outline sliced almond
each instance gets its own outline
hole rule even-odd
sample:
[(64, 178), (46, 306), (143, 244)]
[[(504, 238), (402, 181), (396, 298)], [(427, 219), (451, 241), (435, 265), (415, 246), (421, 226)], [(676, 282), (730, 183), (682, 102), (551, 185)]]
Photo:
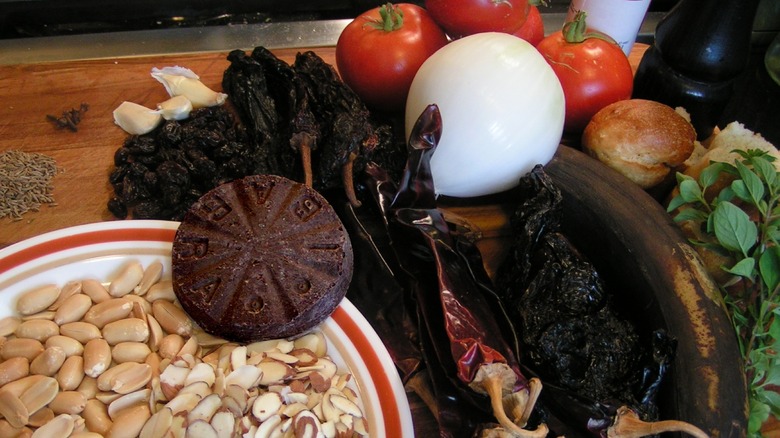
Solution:
[(186, 432), (186, 436), (189, 436), (203, 438), (218, 438), (218, 435), (216, 431), (211, 425), (211, 424), (203, 420), (196, 420), (189, 423)]
[(268, 360), (260, 363), (255, 367), (262, 372), (258, 383), (265, 386), (269, 385), (282, 383), (292, 378), (295, 374), (294, 369), (285, 363), (273, 360)]
[(231, 412), (224, 410), (220, 410), (213, 415), (210, 423), (217, 433), (218, 438), (231, 438), (235, 435), (236, 423), (236, 419)]
[(252, 408), (252, 413), (257, 420), (263, 422), (269, 419), (270, 417), (279, 413), (283, 405), (283, 401), (280, 395), (274, 392), (267, 392), (257, 397), (254, 402)]
[(216, 394), (210, 394), (199, 401), (197, 405), (189, 411), (187, 421), (191, 423), (199, 420), (209, 422), (213, 416), (220, 408), (222, 404), (222, 401), (220, 396)]

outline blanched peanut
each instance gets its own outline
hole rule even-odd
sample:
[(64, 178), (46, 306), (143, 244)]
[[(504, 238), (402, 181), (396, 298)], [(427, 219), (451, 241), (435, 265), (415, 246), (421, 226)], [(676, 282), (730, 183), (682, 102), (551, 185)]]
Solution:
[(55, 377), (59, 385), (61, 390), (65, 391), (76, 390), (81, 384), (85, 376), (84, 369), (84, 360), (82, 356), (75, 355), (67, 358), (57, 373)]
[(84, 352), (84, 373), (88, 376), (97, 378), (99, 376), (109, 368), (111, 361), (111, 349), (108, 343), (105, 339), (92, 339), (85, 345)]
[(56, 346), (47, 348), (31, 362), (29, 367), (30, 373), (34, 374), (43, 375), (49, 377), (54, 376), (60, 368), (66, 359), (66, 353), (59, 347)]
[(53, 321), (57, 324), (60, 325), (71, 322), (75, 322), (81, 320), (92, 305), (92, 300), (87, 296), (83, 294), (75, 294), (64, 300), (55, 313)]
[(24, 357), (13, 357), (0, 363), (0, 387), (1, 387), (10, 382), (26, 377), (29, 373), (29, 360)]

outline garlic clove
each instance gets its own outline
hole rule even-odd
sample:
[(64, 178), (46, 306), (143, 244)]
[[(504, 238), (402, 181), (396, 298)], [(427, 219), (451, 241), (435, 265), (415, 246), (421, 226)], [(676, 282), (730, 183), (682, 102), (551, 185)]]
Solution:
[(189, 115), (193, 108), (192, 102), (185, 96), (181, 95), (171, 98), (157, 105), (157, 112), (166, 120), (183, 120), (189, 117)]
[(166, 67), (162, 69), (153, 68), (151, 75), (157, 80), (163, 84), (170, 96), (185, 96), (191, 101), (193, 108), (209, 107), (223, 104), (227, 98), (226, 94), (214, 91), (200, 81), (198, 77), (190, 70), (180, 67)]
[(113, 113), (115, 123), (130, 134), (137, 135), (141, 135), (150, 132), (158, 126), (162, 120), (162, 116), (158, 112), (132, 102), (125, 101), (116, 108)]

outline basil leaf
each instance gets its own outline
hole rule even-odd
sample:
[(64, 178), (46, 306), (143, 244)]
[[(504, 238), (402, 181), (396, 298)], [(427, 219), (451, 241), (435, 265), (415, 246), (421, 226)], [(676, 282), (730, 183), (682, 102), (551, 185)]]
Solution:
[(723, 202), (718, 204), (711, 216), (713, 229), (716, 237), (721, 244), (726, 248), (732, 251), (739, 252), (747, 257), (749, 249), (755, 245), (758, 235), (758, 231), (756, 225), (750, 219), (746, 213), (738, 207), (730, 202)]
[(701, 173), (699, 177), (699, 182), (701, 186), (705, 189), (715, 183), (719, 179), (720, 174), (723, 170), (723, 163), (718, 163), (716, 162), (706, 167)]
[(755, 266), (755, 260), (749, 257), (741, 260), (729, 269), (724, 268), (725, 271), (738, 276), (746, 278), (752, 278), (753, 270)]
[(697, 210), (693, 208), (687, 208), (680, 211), (674, 218), (674, 222), (694, 221), (701, 222), (707, 220), (707, 213)]
[(667, 211), (668, 213), (672, 212), (681, 206), (687, 203), (682, 197), (682, 196), (677, 195), (672, 199), (667, 207)]
[(735, 195), (740, 199), (746, 202), (753, 202), (751, 194), (744, 181), (740, 179), (733, 181), (730, 187)]
[(743, 163), (737, 162), (736, 164), (741, 178), (745, 185), (750, 196), (750, 198), (745, 201), (750, 201), (754, 205), (758, 205), (759, 201), (764, 197), (765, 189), (763, 182), (760, 177)]
[(762, 279), (766, 285), (769, 292), (774, 291), (780, 284), (780, 247), (776, 246), (771, 246), (766, 249), (759, 259), (759, 270)]
[(690, 203), (698, 201), (702, 198), (702, 193), (700, 188), (698, 184), (695, 180), (691, 179), (686, 179), (679, 184), (680, 191), (680, 195), (685, 201)]
[(765, 158), (767, 156), (761, 156), (757, 157), (753, 157), (750, 161), (757, 174), (767, 183), (770, 187), (774, 185), (778, 178), (778, 172), (772, 164)]

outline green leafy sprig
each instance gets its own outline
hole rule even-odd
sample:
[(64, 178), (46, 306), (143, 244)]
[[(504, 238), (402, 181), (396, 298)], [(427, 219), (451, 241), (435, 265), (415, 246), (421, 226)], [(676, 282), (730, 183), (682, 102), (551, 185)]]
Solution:
[[(678, 211), (673, 219), (678, 223), (687, 222), (701, 231), (701, 239), (691, 239), (691, 243), (720, 254), (734, 263), (720, 268), (729, 274), (728, 279), (719, 285), (738, 337), (745, 365), (750, 405), (748, 436), (760, 436), (761, 425), (772, 415), (780, 419), (780, 290), (780, 175), (773, 163), (775, 158), (762, 150), (735, 151), (739, 156), (733, 163), (713, 162), (702, 171), (698, 179), (678, 173), (677, 182), (679, 193), (670, 201), (668, 212)], [(726, 187), (716, 184), (726, 178), (732, 181)]]

